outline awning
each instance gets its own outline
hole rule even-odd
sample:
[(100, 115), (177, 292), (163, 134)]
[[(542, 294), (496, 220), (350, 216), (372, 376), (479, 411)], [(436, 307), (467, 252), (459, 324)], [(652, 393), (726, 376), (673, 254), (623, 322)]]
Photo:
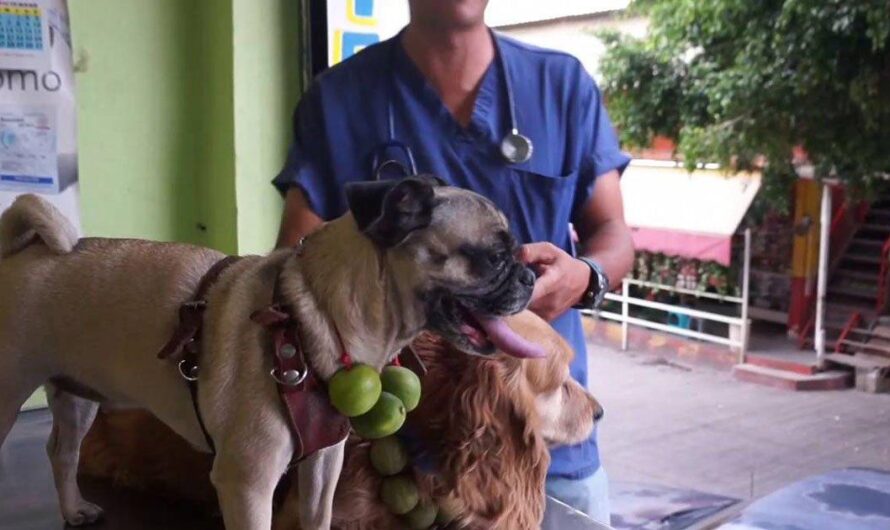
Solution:
[(728, 176), (716, 169), (703, 169), (690, 173), (674, 164), (655, 161), (634, 161), (622, 176), (621, 187), (624, 200), (626, 221), (632, 230), (636, 249), (689, 258), (715, 261), (729, 266), (731, 258), (731, 239), (760, 188), (761, 181), (759, 173), (742, 173)]
[(513, 0), (507, 1), (500, 0), (490, 2), (485, 13), (485, 22), (490, 26), (496, 28), (531, 23), (549, 21), (564, 18), (598, 14), (627, 9), (630, 2), (626, 0), (599, 0), (595, 3), (588, 0), (561, 0), (557, 2), (542, 2), (538, 0)]

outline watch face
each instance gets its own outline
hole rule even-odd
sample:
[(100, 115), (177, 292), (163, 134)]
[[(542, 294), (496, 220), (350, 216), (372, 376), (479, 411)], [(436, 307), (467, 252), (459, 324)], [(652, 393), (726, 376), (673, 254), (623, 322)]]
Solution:
[(600, 306), (608, 289), (608, 280), (602, 272), (597, 263), (589, 258), (579, 258), (586, 263), (590, 269), (590, 275), (588, 287), (582, 303), (587, 309), (595, 309)]
[(606, 294), (609, 290), (609, 281), (598, 264), (592, 259), (585, 257), (576, 258), (583, 262), (590, 268), (590, 276), (588, 281), (588, 285), (579, 303), (572, 307), (576, 309), (596, 310), (602, 303)]

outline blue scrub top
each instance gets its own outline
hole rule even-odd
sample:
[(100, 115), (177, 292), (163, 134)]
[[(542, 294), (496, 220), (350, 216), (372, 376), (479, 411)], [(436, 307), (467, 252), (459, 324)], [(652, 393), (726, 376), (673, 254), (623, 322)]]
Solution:
[[(373, 159), (393, 158), (407, 164), (405, 153), (399, 149), (379, 149), (393, 139), (411, 148), (419, 173), (432, 173), (454, 185), (473, 190), (491, 199), (506, 215), (520, 243), (547, 241), (573, 253), (568, 223), (591, 196), (596, 177), (617, 168), (621, 172), (631, 160), (620, 149), (596, 85), (577, 59), (567, 54), (538, 48), (499, 35), (495, 36), (503, 62), (494, 60), (482, 79), (471, 121), (465, 129), (458, 123), (402, 47), (398, 36), (367, 48), (318, 76), (301, 100), (294, 115), (294, 141), (285, 167), (273, 182), (282, 193), (295, 184), (303, 190), (312, 209), (324, 220), (334, 219), (347, 211), (343, 188), (348, 181), (374, 179)], [(594, 474), (600, 466), (595, 434), (579, 445), (553, 449), (550, 475), (570, 478), (583, 478)], [(521, 164), (507, 164), (500, 153), (499, 144), (511, 128), (503, 67), (514, 94), (517, 129), (532, 140), (535, 150), (530, 160)], [(572, 376), (582, 384), (587, 385), (587, 358), (584, 336), (578, 311), (570, 310), (552, 323), (577, 351), (571, 367)], [(390, 137), (389, 107), (392, 111), (394, 139)]]

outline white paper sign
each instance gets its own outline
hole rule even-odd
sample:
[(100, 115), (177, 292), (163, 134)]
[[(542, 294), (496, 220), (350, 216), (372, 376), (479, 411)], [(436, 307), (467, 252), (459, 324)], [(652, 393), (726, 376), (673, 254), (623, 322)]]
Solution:
[(0, 182), (5, 187), (13, 189), (17, 187), (31, 191), (43, 189), (52, 192), (56, 191), (58, 176), (56, 141), (55, 109), (51, 107), (33, 107), (6, 105), (0, 105)]
[[(78, 200), (76, 144), (76, 109), (71, 44), (66, 0), (34, 0), (18, 2), (0, 0), (0, 8), (16, 4), (19, 10), (36, 10), (40, 19), (48, 28), (42, 41), (49, 61), (42, 65), (39, 61), (30, 63), (31, 69), (7, 69), (9, 55), (3, 55), (0, 46), (0, 211), (4, 210), (21, 193), (41, 193), (58, 207), (79, 229), (80, 219)], [(10, 16), (0, 15), (0, 25), (9, 23)]]

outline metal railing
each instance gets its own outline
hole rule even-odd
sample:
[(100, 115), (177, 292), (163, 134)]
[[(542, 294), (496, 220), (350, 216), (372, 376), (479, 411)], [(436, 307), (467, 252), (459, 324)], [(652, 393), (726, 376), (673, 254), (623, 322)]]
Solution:
[[(820, 281), (827, 282), (839, 265), (856, 232), (864, 221), (868, 213), (870, 204), (864, 201), (855, 202), (846, 198), (832, 217), (831, 212), (831, 184), (824, 184), (822, 192), (822, 209), (820, 223), (826, 222), (826, 215), (830, 216), (829, 230), (825, 242), (820, 236), (820, 264), (824, 258), (827, 262), (826, 270), (819, 274)], [(798, 335), (797, 341), (799, 349), (804, 349), (811, 339), (815, 348), (820, 357), (824, 354), (825, 347), (824, 338), (824, 323), (819, 320), (824, 319), (824, 293), (822, 297), (817, 294), (816, 304), (811, 304), (804, 325)], [(828, 286), (823, 286), (823, 292)], [(824, 237), (826, 233), (819, 234)]]
[[(831, 219), (829, 235), (829, 272), (833, 272), (837, 267), (854, 235), (864, 221), (869, 209), (869, 203), (862, 201), (854, 202), (847, 198), (841, 205)], [(822, 193), (830, 193), (830, 187), (826, 186)]]
[[(831, 275), (838, 266), (848, 245), (867, 211), (865, 203), (854, 205), (846, 198), (831, 217), (828, 234), (827, 249), (828, 270), (827, 275)], [(803, 350), (812, 339), (814, 347), (818, 349), (817, 343), (818, 339), (812, 333), (816, 332), (817, 316), (817, 304), (809, 304), (806, 308), (805, 323), (797, 337), (798, 347)], [(824, 222), (825, 208), (825, 202), (828, 202), (828, 212), (830, 216), (832, 198), (830, 185), (826, 184), (822, 189), (822, 217), (819, 222)], [(819, 245), (821, 257), (823, 250), (823, 243), (820, 238)]]
[(835, 353), (843, 353), (845, 348), (845, 342), (852, 331), (853, 332), (862, 321), (862, 316), (860, 312), (854, 312), (846, 323), (837, 340), (835, 347)]
[(890, 274), (890, 237), (888, 237), (882, 247), (881, 254), (881, 261), (878, 282), (878, 293), (876, 303), (876, 311), (881, 312), (887, 307), (888, 297), (888, 289), (890, 289), (888, 285), (888, 274)]
[[(623, 280), (621, 294), (607, 293), (606, 300), (621, 303), (621, 313), (603, 310), (583, 312), (608, 320), (622, 323), (622, 350), (628, 349), (629, 324), (704, 341), (723, 345), (739, 349), (739, 363), (744, 363), (748, 347), (749, 327), (748, 311), (751, 237), (750, 230), (745, 231), (745, 251), (742, 284), (742, 296), (738, 297), (686, 289), (629, 278)], [(733, 316), (676, 305), (662, 303), (630, 296), (630, 285), (698, 297), (740, 305), (740, 316)], [(712, 334), (636, 317), (630, 316), (630, 306), (634, 306), (687, 316), (692, 318), (723, 323), (740, 331), (738, 338), (732, 338), (732, 331), (726, 336)]]

